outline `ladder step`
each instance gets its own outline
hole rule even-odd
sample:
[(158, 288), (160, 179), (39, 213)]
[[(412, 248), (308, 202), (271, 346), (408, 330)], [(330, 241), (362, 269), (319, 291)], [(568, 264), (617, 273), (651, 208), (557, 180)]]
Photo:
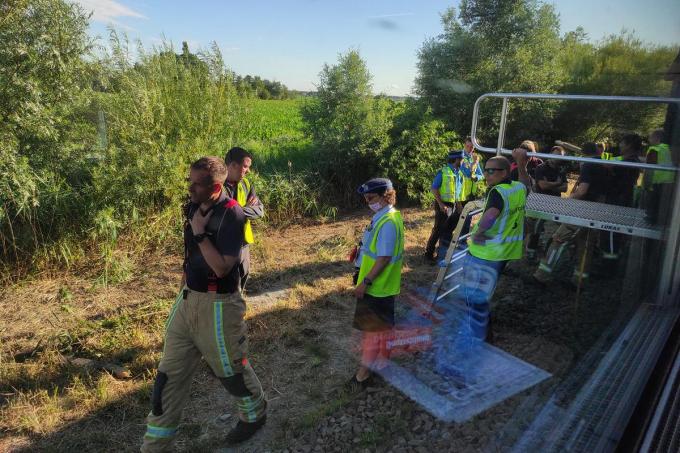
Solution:
[(452, 292), (459, 288), (461, 285), (459, 284), (448, 290), (442, 294), (438, 296), (437, 296), (436, 300), (438, 301), (440, 300), (447, 295)]
[(452, 263), (460, 259), (466, 255), (467, 253), (467, 249), (465, 249), (453, 255), (450, 261), (450, 263)]
[(466, 240), (472, 236), (471, 231), (464, 231), (468, 228), (472, 228), (472, 217), (482, 212), (485, 204), (485, 200), (480, 199), (470, 201), (465, 207), (461, 214), (457, 225), (453, 232), (445, 258), (439, 261), (438, 265), (439, 269), (437, 279), (429, 296), (431, 301), (435, 302), (441, 299), (457, 289), (460, 285), (448, 290), (449, 285), (455, 285), (461, 277), (454, 279), (450, 278), (457, 275), (463, 270), (464, 262), (463, 258), (467, 255), (469, 248)]
[(445, 276), (444, 279), (445, 280), (463, 271), (463, 265), (456, 270)]

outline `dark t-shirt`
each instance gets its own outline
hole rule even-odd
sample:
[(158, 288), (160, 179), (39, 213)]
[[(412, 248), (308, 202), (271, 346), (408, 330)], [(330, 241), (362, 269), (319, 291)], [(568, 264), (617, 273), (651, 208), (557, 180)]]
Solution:
[(566, 171), (561, 167), (555, 168), (547, 163), (543, 163), (537, 167), (535, 171), (536, 191), (537, 193), (546, 194), (557, 196), (561, 196), (561, 192), (558, 188), (547, 190), (542, 190), (538, 184), (539, 181), (556, 182), (559, 178), (563, 183), (567, 181)]
[[(185, 222), (184, 233), (185, 257), (183, 267), (185, 273), (187, 286), (191, 289), (200, 292), (215, 291), (219, 293), (231, 293), (237, 291), (240, 285), (239, 264), (234, 265), (228, 274), (222, 278), (218, 278), (203, 257), (198, 244), (194, 240), (189, 220), (199, 207), (193, 203), (188, 206), (187, 218)], [(214, 204), (213, 213), (206, 228), (207, 237), (204, 241), (208, 240), (214, 245), (220, 255), (239, 257), (243, 241), (245, 217), (242, 209), (234, 199), (227, 199)]]
[[(593, 201), (601, 201), (605, 196), (607, 191), (608, 175), (607, 169), (603, 165), (592, 163), (584, 163), (581, 165), (580, 174), (577, 183), (589, 183), (588, 191), (582, 200)], [(595, 157), (595, 159), (599, 159), (599, 157)]]
[[(487, 203), (485, 207), (484, 212), (490, 208), (493, 207), (499, 210), (499, 212), (502, 212), (504, 206), (504, 202), (502, 197), (498, 191), (491, 188), (488, 198)], [(513, 182), (509, 177), (501, 182), (501, 184), (510, 184)]]
[[(610, 169), (610, 175), (609, 184), (607, 188), (607, 203), (625, 206), (632, 206), (634, 198), (634, 191), (640, 172), (638, 168), (622, 167), (617, 166)], [(634, 157), (623, 158), (623, 161), (639, 163), (640, 161)]]

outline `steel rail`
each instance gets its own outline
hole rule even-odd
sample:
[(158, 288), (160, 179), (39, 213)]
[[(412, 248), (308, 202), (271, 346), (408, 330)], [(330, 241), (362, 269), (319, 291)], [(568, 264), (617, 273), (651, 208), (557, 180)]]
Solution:
[[(524, 99), (530, 99), (565, 100), (617, 102), (674, 103), (680, 105), (680, 98), (658, 97), (614, 96), (580, 95), (546, 94), (516, 93), (487, 93), (480, 96), (474, 103), (471, 134), (472, 143), (476, 150), (488, 153), (494, 153), (498, 155), (511, 155), (512, 150), (503, 147), (506, 129), (508, 100), (513, 98)], [(477, 139), (477, 132), (479, 116), (479, 108), (482, 101), (488, 98), (501, 98), (503, 101), (497, 146), (496, 148), (482, 146)], [(661, 170), (678, 172), (680, 168), (673, 166), (596, 159), (586, 157), (570, 156), (563, 156), (546, 153), (531, 152), (527, 155), (543, 158), (568, 161), (596, 163), (602, 165), (628, 167), (651, 170)]]

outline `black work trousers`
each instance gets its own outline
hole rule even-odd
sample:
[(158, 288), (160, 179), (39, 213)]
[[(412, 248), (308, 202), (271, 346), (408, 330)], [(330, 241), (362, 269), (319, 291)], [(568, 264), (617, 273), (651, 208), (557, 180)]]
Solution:
[(456, 212), (454, 203), (443, 203), (447, 206), (453, 208), (453, 213), (448, 217), (446, 212), (441, 210), (439, 204), (435, 202), (434, 208), (435, 212), (435, 218), (434, 225), (427, 243), (426, 250), (426, 254), (430, 256), (434, 255), (437, 244), (439, 241), (439, 249), (437, 249), (438, 259), (443, 259), (451, 241), (453, 232), (456, 227), (460, 214)]
[(239, 268), (240, 280), (240, 287), (242, 292), (245, 291), (246, 284), (249, 277), (250, 265), (250, 249), (248, 243), (241, 248)]

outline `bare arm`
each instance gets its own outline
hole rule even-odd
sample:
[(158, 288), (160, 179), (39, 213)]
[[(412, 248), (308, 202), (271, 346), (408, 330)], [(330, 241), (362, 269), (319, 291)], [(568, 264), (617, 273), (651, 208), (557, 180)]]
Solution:
[(182, 291), (184, 288), (186, 284), (186, 276), (183, 272), (180, 284), (179, 291)]
[[(203, 257), (218, 278), (222, 278), (230, 272), (234, 264), (238, 261), (238, 257), (226, 255), (221, 255), (212, 242), (206, 238), (199, 243), (199, 248)], [(205, 227), (213, 213), (213, 209), (203, 215), (201, 209), (197, 209), (190, 221), (193, 235), (205, 234)]]
[(478, 226), (477, 231), (472, 239), (475, 243), (484, 244), (486, 240), (485, 232), (493, 226), (496, 220), (500, 214), (500, 210), (494, 207), (490, 207), (485, 211), (480, 220)]
[(432, 192), (437, 203), (441, 209), (442, 211), (446, 211), (446, 206), (441, 199), (440, 190), (435, 188), (431, 188), (431, 192)]
[(199, 248), (206, 262), (210, 267), (218, 278), (221, 278), (227, 275), (238, 260), (238, 257), (223, 255), (221, 256), (211, 241), (205, 239), (199, 243)]
[(589, 183), (581, 182), (573, 189), (570, 195), (570, 198), (578, 199), (582, 199), (588, 192), (589, 187)]
[(531, 192), (531, 188), (532, 184), (531, 179), (527, 171), (527, 164), (528, 160), (527, 151), (521, 148), (517, 148), (513, 150), (512, 155), (514, 159), (517, 164), (518, 174), (518, 181), (524, 184), (527, 190), (527, 194)]

